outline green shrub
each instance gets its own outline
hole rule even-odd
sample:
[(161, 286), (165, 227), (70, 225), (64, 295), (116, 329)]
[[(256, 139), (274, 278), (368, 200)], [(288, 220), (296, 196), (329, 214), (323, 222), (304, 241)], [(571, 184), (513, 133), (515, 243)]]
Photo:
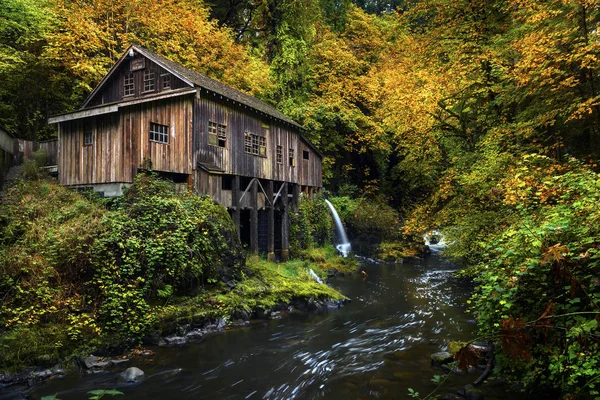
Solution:
[(563, 396), (574, 398), (598, 398), (598, 371), (600, 366), (600, 231), (600, 176), (574, 160), (565, 166), (542, 156), (525, 156), (522, 161), (499, 182), (498, 187), (502, 202), (502, 213), (509, 215), (500, 230), (492, 230), (485, 245), (486, 253), (479, 255), (481, 261), (472, 271), (477, 274), (478, 289), (472, 300), (482, 337), (494, 340), (501, 351), (496, 358), (498, 370), (536, 390), (544, 386), (558, 389)]
[[(226, 210), (209, 199), (188, 193), (176, 193), (174, 185), (149, 175), (138, 175), (133, 185), (122, 198), (112, 201), (111, 210), (105, 208), (106, 202), (93, 195), (74, 192), (49, 179), (16, 181), (3, 192), (0, 214), (0, 325), (3, 330), (0, 337), (0, 355), (6, 368), (36, 363), (35, 357), (40, 351), (49, 354), (54, 342), (61, 344), (65, 352), (86, 344), (139, 339), (149, 332), (156, 316), (156, 304), (163, 304), (172, 296), (186, 293), (204, 283), (215, 283), (219, 277), (239, 278), (245, 261), (234, 226)], [(12, 344), (18, 334), (29, 330), (37, 335), (38, 350), (25, 351)], [(53, 340), (55, 331), (61, 332), (60, 338)], [(47, 343), (38, 339), (47, 334)]]
[(334, 228), (329, 209), (322, 196), (318, 193), (312, 200), (306, 196), (301, 196), (299, 200), (299, 211), (296, 213), (290, 213), (290, 255), (293, 257), (298, 257), (302, 250), (311, 248), (316, 245), (320, 246), (331, 243), (333, 236)]

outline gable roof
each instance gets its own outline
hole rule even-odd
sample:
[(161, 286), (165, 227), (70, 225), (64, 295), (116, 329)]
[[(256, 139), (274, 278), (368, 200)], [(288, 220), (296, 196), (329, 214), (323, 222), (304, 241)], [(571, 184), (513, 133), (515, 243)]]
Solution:
[(200, 87), (220, 95), (277, 119), (300, 128), (301, 126), (281, 112), (264, 102), (256, 98), (215, 80), (204, 75), (165, 58), (145, 48), (138, 45), (131, 45), (124, 53), (98, 85), (90, 94), (84, 102), (81, 109), (85, 108), (103, 85), (118, 68), (121, 63), (128, 57), (131, 51), (138, 53), (154, 62), (170, 72), (190, 86)]
[(85, 100), (80, 109), (83, 110), (115, 72), (126, 58), (130, 56), (130, 52), (135, 52), (149, 59), (174, 75), (190, 86), (195, 87), (199, 87), (211, 92), (221, 95), (233, 101), (291, 125), (299, 129), (298, 136), (323, 159), (324, 156), (311, 141), (302, 134), (303, 127), (272, 106), (254, 97), (233, 88), (196, 71), (192, 70), (165, 58), (139, 45), (130, 45), (127, 49), (96, 87)]

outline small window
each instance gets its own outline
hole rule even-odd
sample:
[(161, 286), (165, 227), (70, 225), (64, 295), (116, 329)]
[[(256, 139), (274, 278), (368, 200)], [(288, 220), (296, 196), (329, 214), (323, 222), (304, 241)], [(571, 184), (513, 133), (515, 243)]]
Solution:
[(266, 138), (252, 133), (246, 132), (245, 135), (245, 152), (250, 154), (257, 155), (264, 157), (266, 157)]
[(162, 74), (161, 77), (161, 88), (163, 89), (167, 89), (171, 88), (171, 75), (167, 73), (168, 74)]
[(276, 160), (277, 164), (282, 164), (282, 147), (283, 146), (277, 145), (276, 150)]
[(150, 68), (144, 70), (144, 80), (143, 84), (144, 92), (148, 91), (152, 91), (155, 89), (154, 74), (154, 70)]
[(124, 96), (130, 96), (135, 94), (135, 88), (134, 73), (126, 73), (124, 77)]
[(221, 147), (226, 147), (227, 136), (226, 133), (226, 125), (216, 123), (209, 120), (208, 125), (208, 144)]
[(162, 143), (168, 143), (169, 126), (157, 124), (158, 123), (151, 123), (150, 128), (150, 141)]
[(92, 145), (93, 141), (93, 137), (92, 130), (90, 129), (86, 129), (84, 132), (84, 140), (83, 142), (84, 146)]
[(289, 166), (290, 166), (294, 167), (295, 165), (294, 149), (289, 149)]
[(309, 152), (304, 150), (303, 153), (303, 159), (305, 160), (309, 160)]

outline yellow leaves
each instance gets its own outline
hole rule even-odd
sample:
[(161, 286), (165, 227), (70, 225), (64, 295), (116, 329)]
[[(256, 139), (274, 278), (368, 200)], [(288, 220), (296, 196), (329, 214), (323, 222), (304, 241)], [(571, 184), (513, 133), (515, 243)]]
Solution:
[(268, 89), (271, 85), (267, 65), (249, 54), (243, 46), (235, 43), (228, 29), (220, 28), (215, 21), (209, 20), (208, 10), (202, 2), (169, 0), (158, 1), (140, 0), (122, 3), (106, 0), (98, 0), (89, 5), (70, 1), (58, 1), (54, 6), (58, 17), (57, 28), (49, 35), (44, 57), (52, 63), (64, 66), (80, 79), (85, 90), (95, 86), (129, 44), (135, 42), (156, 51), (160, 54), (244, 91), (258, 93)]
[(565, 259), (565, 254), (569, 252), (569, 250), (567, 246), (558, 243), (548, 248), (543, 252), (542, 259), (542, 263), (548, 264), (549, 263), (559, 262)]

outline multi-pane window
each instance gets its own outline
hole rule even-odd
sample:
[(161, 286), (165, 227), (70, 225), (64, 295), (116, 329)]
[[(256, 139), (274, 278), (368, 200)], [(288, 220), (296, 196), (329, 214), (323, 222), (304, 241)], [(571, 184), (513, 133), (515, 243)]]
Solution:
[(266, 157), (266, 138), (252, 133), (246, 132), (245, 135), (245, 152), (255, 155)]
[(168, 74), (162, 74), (161, 77), (161, 88), (163, 89), (167, 89), (171, 88), (171, 75), (167, 73)]
[(288, 155), (289, 161), (289, 166), (295, 166), (295, 160), (294, 153), (294, 149), (290, 148), (289, 151)]
[(150, 140), (161, 143), (168, 143), (168, 139), (169, 127), (165, 125), (161, 125), (156, 123), (150, 123)]
[(276, 151), (276, 161), (278, 164), (282, 164), (282, 158), (283, 160), (282, 151), (282, 146), (278, 145), (277, 144)]
[(146, 91), (153, 91), (155, 88), (154, 74), (154, 70), (150, 68), (148, 68), (144, 70), (143, 79), (143, 90)]
[(135, 93), (135, 86), (134, 73), (126, 73), (124, 77), (124, 96), (128, 96), (136, 94)]
[(90, 129), (85, 129), (84, 132), (84, 139), (83, 144), (86, 145), (91, 145), (93, 142), (93, 137), (92, 130)]
[(226, 131), (226, 125), (220, 124), (210, 121), (208, 123), (208, 144), (221, 147), (226, 147), (226, 142), (227, 138)]

